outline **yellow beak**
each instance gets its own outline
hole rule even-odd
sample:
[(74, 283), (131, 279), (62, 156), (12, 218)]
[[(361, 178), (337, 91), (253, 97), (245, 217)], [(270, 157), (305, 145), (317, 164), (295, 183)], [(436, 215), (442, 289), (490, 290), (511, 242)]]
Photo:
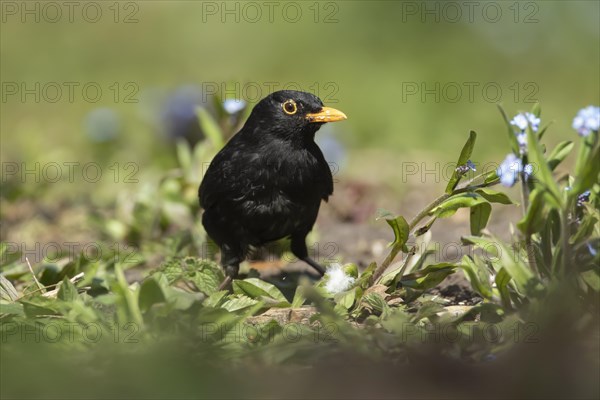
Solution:
[(309, 122), (314, 123), (336, 122), (337, 121), (346, 120), (347, 116), (342, 112), (336, 109), (329, 107), (323, 107), (319, 112), (306, 114), (306, 117)]

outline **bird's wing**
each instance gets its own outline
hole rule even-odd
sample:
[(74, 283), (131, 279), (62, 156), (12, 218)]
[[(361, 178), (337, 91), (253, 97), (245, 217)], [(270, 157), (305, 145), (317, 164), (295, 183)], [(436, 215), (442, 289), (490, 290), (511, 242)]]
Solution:
[(328, 200), (329, 196), (333, 194), (334, 189), (332, 172), (329, 163), (325, 159), (319, 147), (315, 143), (314, 147), (309, 149), (317, 161), (317, 174), (316, 172), (318, 186), (321, 191), (321, 198), (326, 201)]
[(205, 209), (209, 209), (216, 203), (224, 199), (228, 199), (235, 200), (240, 199), (253, 189), (254, 184), (252, 163), (260, 156), (254, 152), (248, 151), (242, 147), (236, 146), (226, 146), (222, 151), (217, 154), (211, 163), (203, 179), (199, 189), (200, 206)]

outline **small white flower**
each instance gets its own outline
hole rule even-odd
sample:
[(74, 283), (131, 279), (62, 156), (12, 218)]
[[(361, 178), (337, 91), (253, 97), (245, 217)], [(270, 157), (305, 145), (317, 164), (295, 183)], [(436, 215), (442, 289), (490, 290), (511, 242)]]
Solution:
[(341, 264), (337, 263), (331, 265), (326, 272), (325, 276), (328, 279), (325, 285), (325, 289), (331, 294), (336, 294), (344, 291), (349, 289), (355, 282), (355, 278), (346, 274)]
[(522, 132), (526, 129), (528, 125), (528, 121), (524, 114), (520, 113), (515, 116), (510, 122), (511, 125), (515, 126), (521, 130)]
[(519, 133), (515, 136), (517, 137), (517, 141), (520, 147), (526, 147), (527, 145), (527, 135), (524, 133)]
[(538, 130), (541, 119), (537, 117), (534, 114), (526, 112), (528, 113), (520, 113), (515, 116), (510, 122), (510, 124), (517, 127), (521, 132), (525, 131), (528, 125), (530, 125), (532, 130), (535, 132)]
[(532, 175), (533, 171), (533, 166), (530, 164), (528, 164), (523, 167), (522, 160), (514, 155), (515, 154), (509, 153), (505, 159), (497, 169), (496, 173), (500, 179), (501, 184), (507, 187), (512, 187), (518, 180), (519, 175), (524, 171), (525, 179)]
[(526, 113), (526, 116), (531, 127), (534, 132), (537, 132), (539, 128), (540, 122), (541, 124), (541, 119), (535, 116), (534, 114), (530, 113)]
[(600, 126), (600, 107), (590, 106), (587, 107), (580, 110), (577, 115), (573, 120), (572, 127), (577, 130), (580, 136), (587, 136), (593, 131), (598, 131)]
[(223, 107), (228, 114), (235, 114), (242, 110), (246, 107), (246, 103), (244, 100), (236, 99), (228, 99), (223, 102)]
[(518, 175), (522, 168), (522, 163), (520, 158), (517, 158), (514, 154), (510, 153), (501, 164), (498, 168), (496, 172), (500, 178), (501, 184), (507, 187), (512, 187), (518, 179)]

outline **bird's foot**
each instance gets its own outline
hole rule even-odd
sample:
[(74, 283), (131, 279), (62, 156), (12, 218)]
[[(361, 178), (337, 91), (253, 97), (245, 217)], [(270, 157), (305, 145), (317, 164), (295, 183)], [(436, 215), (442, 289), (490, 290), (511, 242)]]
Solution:
[(314, 268), (319, 273), (321, 277), (324, 276), (325, 272), (325, 268), (311, 258), (307, 256), (303, 258), (302, 259), (302, 260)]
[(225, 278), (219, 286), (218, 289), (219, 291), (224, 290), (231, 290), (231, 286), (233, 279), (237, 277), (238, 275), (239, 269), (239, 265), (226, 265), (225, 267), (224, 265)]
[(231, 289), (232, 279), (230, 276), (226, 276), (225, 278), (219, 286), (218, 289), (218, 291), (226, 290), (230, 290)]

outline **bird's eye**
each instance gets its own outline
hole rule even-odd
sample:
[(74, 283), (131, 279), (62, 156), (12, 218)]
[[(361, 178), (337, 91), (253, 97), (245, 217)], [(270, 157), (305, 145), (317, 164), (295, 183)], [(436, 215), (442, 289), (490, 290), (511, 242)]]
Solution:
[(297, 111), (297, 106), (294, 100), (286, 100), (288, 101), (284, 102), (282, 106), (285, 113), (289, 115), (292, 115), (296, 113)]

